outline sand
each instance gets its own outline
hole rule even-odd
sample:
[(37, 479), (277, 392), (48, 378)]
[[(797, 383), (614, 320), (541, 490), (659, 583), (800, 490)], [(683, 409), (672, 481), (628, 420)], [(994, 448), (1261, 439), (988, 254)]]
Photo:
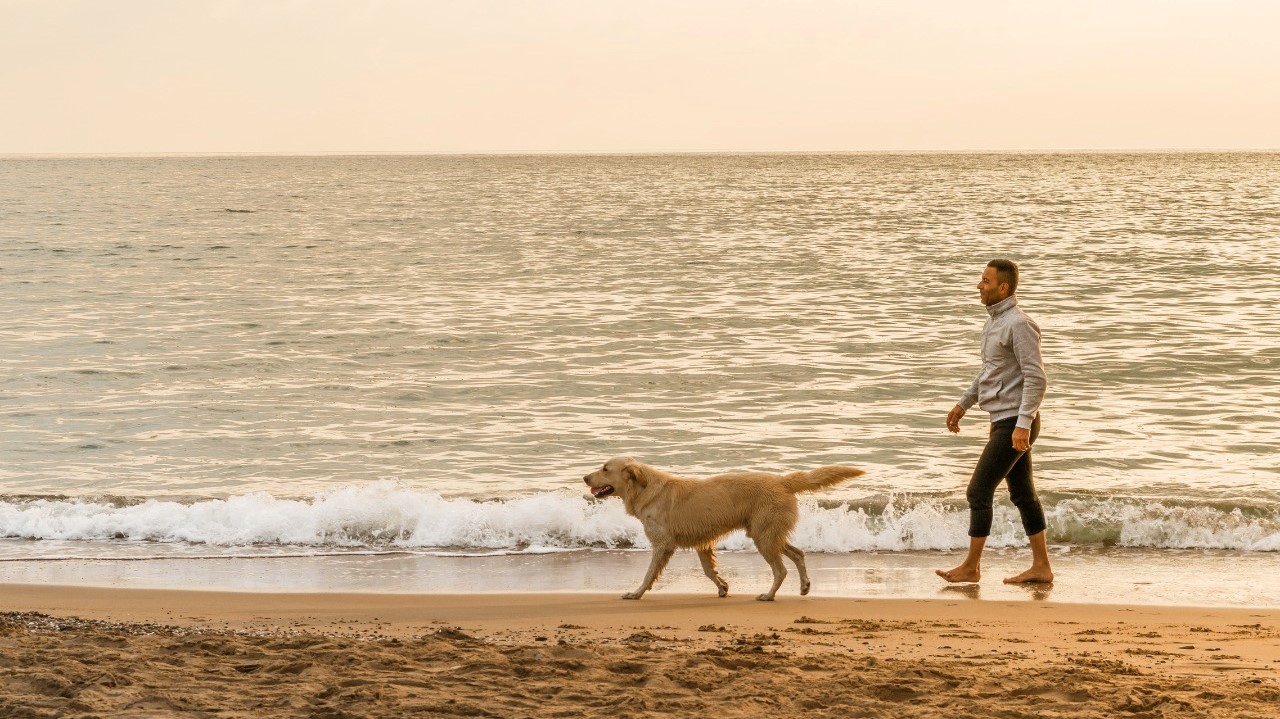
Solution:
[(636, 603), (601, 594), (328, 594), (195, 592), (0, 584), (0, 717), (652, 717), (713, 715), (719, 719), (767, 716), (842, 717), (1277, 717), (1280, 706), (1280, 611), (972, 600), (961, 590), (950, 600), (871, 600), (782, 596), (772, 604), (736, 597), (652, 593)]

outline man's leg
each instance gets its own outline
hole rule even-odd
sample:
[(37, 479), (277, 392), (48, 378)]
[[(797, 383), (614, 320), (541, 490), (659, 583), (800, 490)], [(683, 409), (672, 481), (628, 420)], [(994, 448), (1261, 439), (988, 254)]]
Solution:
[[(1053, 574), (1048, 557), (1045, 516), (1034, 487), (1032, 455), (1030, 449), (1019, 458), (1010, 470), (1007, 479), (1011, 500), (1019, 510), (1024, 528), (1028, 536), (1032, 554), (1032, 567), (1017, 575), (1005, 578), (1004, 583), (1047, 583), (1053, 581)], [(1038, 415), (1031, 426), (1031, 440), (1033, 444), (1039, 433), (1040, 421)]]
[(958, 583), (965, 583), (978, 582), (981, 576), (980, 565), (981, 557), (986, 541), (986, 536), (980, 537), (970, 537), (969, 549), (963, 562), (958, 566), (950, 570), (935, 570), (936, 574), (949, 582)]
[(969, 548), (964, 561), (958, 566), (950, 570), (935, 570), (937, 575), (950, 582), (978, 582), (981, 576), (980, 567), (981, 556), (993, 519), (993, 506), (995, 490), (1021, 455), (1012, 448), (1012, 432), (1016, 420), (998, 422), (991, 425), (989, 439), (975, 469), (966, 493), (970, 509)]
[(1025, 583), (1051, 583), (1055, 579), (1050, 565), (1047, 547), (1046, 531), (1042, 531), (1029, 537), (1032, 554), (1032, 566), (1027, 570), (1017, 575), (1005, 578), (1004, 583), (1012, 584)]

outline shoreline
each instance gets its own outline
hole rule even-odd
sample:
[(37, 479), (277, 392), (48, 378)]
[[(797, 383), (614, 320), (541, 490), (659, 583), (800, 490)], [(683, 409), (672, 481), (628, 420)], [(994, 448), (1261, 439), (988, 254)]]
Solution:
[(1090, 717), (1118, 711), (1141, 716), (1271, 717), (1280, 695), (1280, 610), (1265, 609), (1112, 605), (954, 599), (866, 599), (783, 596), (768, 604), (750, 598), (654, 593), (634, 602), (609, 594), (420, 594), (239, 592), (123, 589), (0, 584), (0, 652), (8, 674), (0, 679), (0, 704), (18, 708), (17, 717), (111, 714), (117, 716), (453, 716), (656, 716), (714, 712), (732, 718), (788, 711), (813, 716), (907, 716), (1029, 714)]
[[(348, 592), (392, 594), (593, 593), (616, 596), (632, 589), (646, 570), (650, 555), (647, 550), (597, 550), (589, 551), (483, 556), (445, 556), (405, 553), (272, 557), (110, 559), (106, 558), (24, 559), (0, 560), (0, 583), (157, 589), (199, 589), (258, 592)], [(1272, 572), (1275, 557), (1265, 553), (1250, 555), (1207, 550), (1161, 550), (1053, 551), (1052, 556), (1058, 580), (1054, 585), (1005, 586), (1000, 580), (1025, 568), (1028, 557), (1024, 548), (988, 550), (982, 585), (947, 585), (933, 571), (957, 565), (961, 552), (867, 553), (842, 554), (810, 552), (806, 559), (813, 581), (812, 597), (859, 599), (949, 599), (958, 596), (989, 601), (1052, 601), (1067, 604), (1111, 604), (1169, 606), (1211, 606), (1280, 609), (1280, 582)], [(773, 580), (769, 569), (756, 552), (747, 551), (718, 552), (720, 571), (730, 584), (730, 597), (740, 594), (753, 597)], [(655, 587), (655, 595), (681, 594), (704, 596), (716, 594), (692, 552), (678, 552)], [(778, 598), (798, 597), (798, 578), (790, 571)]]

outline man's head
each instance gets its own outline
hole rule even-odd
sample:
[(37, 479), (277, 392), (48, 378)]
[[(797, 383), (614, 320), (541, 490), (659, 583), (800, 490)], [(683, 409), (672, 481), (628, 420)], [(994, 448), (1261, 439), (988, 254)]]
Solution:
[(980, 293), (980, 298), (984, 305), (991, 306), (1013, 295), (1017, 289), (1019, 273), (1017, 264), (1011, 260), (1003, 259), (996, 259), (989, 262), (977, 287)]

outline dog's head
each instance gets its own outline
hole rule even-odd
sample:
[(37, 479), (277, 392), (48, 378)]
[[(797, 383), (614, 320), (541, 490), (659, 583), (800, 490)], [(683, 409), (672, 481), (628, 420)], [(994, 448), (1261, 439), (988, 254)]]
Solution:
[(603, 498), (618, 492), (624, 497), (630, 494), (632, 489), (636, 487), (644, 488), (645, 483), (641, 465), (632, 457), (617, 457), (606, 461), (601, 468), (585, 476), (583, 480), (588, 486), (592, 495), (596, 498)]

